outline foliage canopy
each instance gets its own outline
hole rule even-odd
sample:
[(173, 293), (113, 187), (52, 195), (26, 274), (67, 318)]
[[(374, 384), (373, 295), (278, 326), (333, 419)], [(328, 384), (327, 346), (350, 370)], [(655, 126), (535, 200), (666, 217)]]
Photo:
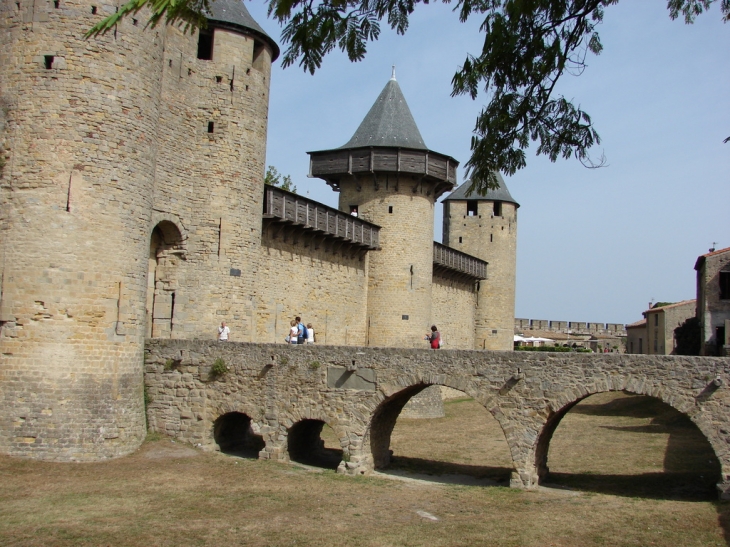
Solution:
[(281, 175), (275, 167), (270, 165), (267, 169), (264, 180), (265, 184), (275, 186), (287, 191), (295, 193), (297, 192), (297, 188), (292, 182), (290, 175)]
[[(590, 168), (602, 165), (603, 159), (593, 162), (588, 149), (601, 142), (589, 114), (555, 91), (557, 82), (565, 73), (580, 74), (584, 69), (587, 54), (600, 54), (602, 46), (596, 27), (604, 18), (604, 9), (619, 0), (454, 0), (454, 8), (462, 22), (474, 17), (480, 18), (484, 40), (481, 53), (468, 55), (452, 79), (452, 95), (468, 95), (473, 99), (483, 92), (489, 100), (477, 117), (471, 141), (472, 154), (465, 166), (475, 189), (481, 193), (497, 186), (496, 171), (511, 175), (526, 165), (525, 152), (532, 141), (537, 143), (537, 154), (545, 154), (552, 161), (573, 156)], [(399, 34), (404, 34), (409, 27), (409, 17), (418, 4), (427, 4), (432, 0), (268, 0), (268, 15), (283, 25), (282, 42), (288, 45), (283, 57), (283, 67), (297, 64), (310, 74), (320, 68), (325, 56), (336, 48), (346, 53), (351, 61), (362, 61), (367, 51), (367, 43), (379, 39), (382, 20)], [(149, 5), (153, 13), (148, 24), (184, 22), (187, 28), (205, 24), (201, 14), (207, 9), (209, 0), (129, 0), (118, 12), (93, 27), (86, 36), (93, 36), (108, 31), (124, 16)], [(669, 0), (667, 6), (672, 20), (682, 16), (687, 24), (718, 1), (724, 21), (730, 20), (730, 0)]]

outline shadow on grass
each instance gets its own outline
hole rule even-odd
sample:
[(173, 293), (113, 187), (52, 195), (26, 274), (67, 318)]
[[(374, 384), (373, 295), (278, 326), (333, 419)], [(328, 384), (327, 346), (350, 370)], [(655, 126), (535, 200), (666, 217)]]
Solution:
[(336, 470), (342, 460), (343, 452), (341, 449), (327, 448), (323, 448), (316, 451), (289, 457), (292, 461), (306, 465), (319, 468)]
[(622, 497), (637, 497), (651, 499), (683, 501), (713, 501), (717, 499), (716, 480), (714, 476), (703, 476), (697, 473), (647, 473), (635, 475), (602, 475), (571, 473), (557, 473), (551, 472), (545, 480), (541, 482), (541, 486), (556, 488), (568, 488), (574, 490), (604, 494)]
[(471, 465), (429, 460), (418, 458), (398, 456), (393, 456), (387, 468), (378, 470), (385, 474), (400, 474), (405, 473), (418, 475), (423, 479), (428, 480), (433, 477), (434, 482), (444, 482), (438, 477), (449, 476), (448, 482), (452, 484), (474, 484), (474, 479), (498, 486), (508, 486), (512, 470), (511, 468), (503, 467), (476, 466)]

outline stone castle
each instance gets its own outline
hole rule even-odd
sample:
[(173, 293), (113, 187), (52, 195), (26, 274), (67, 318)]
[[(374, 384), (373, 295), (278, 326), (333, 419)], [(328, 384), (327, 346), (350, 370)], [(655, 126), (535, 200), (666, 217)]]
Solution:
[(468, 181), (444, 199), (444, 244), (433, 242), (434, 208), (438, 199), (456, 187), (457, 160), (427, 148), (393, 76), (350, 141), (340, 148), (311, 152), (311, 173), (340, 193), (338, 210), (263, 183), (271, 64), (280, 51), (238, 0), (215, 0), (206, 30), (191, 34), (174, 27), (147, 28), (144, 13), (125, 18), (112, 32), (88, 41), (82, 37), (90, 27), (116, 10), (116, 4), (89, 0), (2, 0), (0, 7), (0, 154), (2, 205), (0, 213), (0, 449), (2, 453), (52, 460), (91, 460), (122, 455), (137, 448), (145, 436), (143, 357), (145, 338), (212, 339), (222, 319), (229, 323), (234, 341), (282, 343), (294, 314), (314, 324), (319, 344), (350, 346), (427, 347), (423, 339), (431, 324), (439, 325), (448, 348), (509, 350), (513, 339), (517, 205), (504, 184), (484, 196), (468, 194)]

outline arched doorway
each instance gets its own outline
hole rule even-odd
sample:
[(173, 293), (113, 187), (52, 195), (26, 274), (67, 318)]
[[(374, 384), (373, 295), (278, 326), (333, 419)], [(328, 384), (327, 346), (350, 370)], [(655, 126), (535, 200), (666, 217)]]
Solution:
[(180, 263), (184, 256), (181, 233), (175, 224), (169, 221), (162, 221), (153, 229), (150, 239), (150, 249), (148, 263), (146, 316), (146, 336), (154, 338), (172, 338), (174, 333), (175, 313), (177, 290), (179, 283)]
[(715, 485), (720, 479), (720, 465), (709, 442), (699, 429), (689, 418), (657, 398), (623, 392), (606, 392), (593, 395), (567, 406), (549, 419), (538, 441), (537, 460), (541, 484), (551, 484), (583, 490), (619, 495), (682, 500), (715, 499), (717, 495)]

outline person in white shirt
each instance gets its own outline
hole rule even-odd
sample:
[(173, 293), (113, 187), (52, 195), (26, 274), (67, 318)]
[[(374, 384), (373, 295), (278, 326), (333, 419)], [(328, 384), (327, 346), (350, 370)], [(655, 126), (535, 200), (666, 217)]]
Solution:
[(230, 330), (225, 321), (223, 321), (218, 329), (218, 341), (225, 342), (229, 341)]
[(315, 342), (315, 332), (311, 323), (307, 323), (307, 344), (314, 344)]

